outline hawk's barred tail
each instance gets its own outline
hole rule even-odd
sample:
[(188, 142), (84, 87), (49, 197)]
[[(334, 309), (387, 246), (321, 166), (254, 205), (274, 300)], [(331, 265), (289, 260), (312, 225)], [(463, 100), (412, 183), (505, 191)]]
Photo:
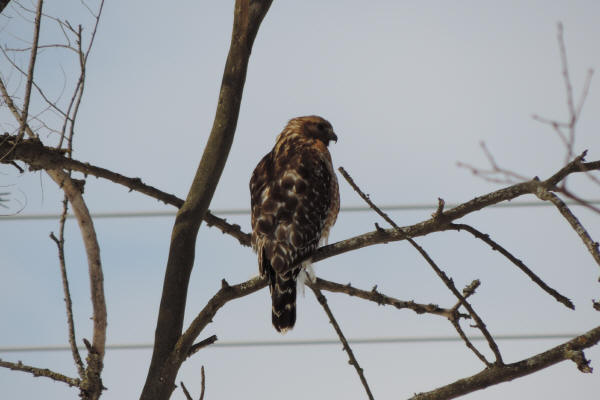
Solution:
[(274, 274), (271, 276), (270, 283), (272, 302), (272, 321), (273, 325), (278, 332), (285, 333), (294, 326), (296, 318), (296, 280), (299, 270), (295, 269), (282, 274)]

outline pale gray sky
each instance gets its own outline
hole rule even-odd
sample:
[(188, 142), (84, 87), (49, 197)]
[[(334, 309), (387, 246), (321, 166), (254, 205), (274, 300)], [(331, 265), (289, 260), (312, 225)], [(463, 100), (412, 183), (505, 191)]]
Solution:
[[(588, 68), (600, 68), (600, 1), (409, 2), (307, 1), (275, 0), (257, 36), (250, 63), (236, 137), (211, 209), (249, 208), (248, 180), (255, 164), (271, 147), (288, 118), (317, 113), (332, 122), (340, 140), (331, 149), (335, 166), (344, 166), (377, 204), (436, 203), (438, 196), (453, 204), (499, 188), (456, 166), (457, 161), (487, 167), (479, 142), (484, 140), (500, 164), (529, 177), (547, 177), (562, 166), (565, 149), (550, 128), (532, 120), (532, 114), (563, 120), (567, 113), (556, 34), (556, 22), (563, 21), (574, 93), (579, 94)], [(74, 157), (135, 177), (184, 198), (211, 127), (231, 31), (233, 1), (107, 2), (89, 64), (85, 97), (77, 127)], [(477, 278), (483, 283), (472, 301), (493, 334), (582, 332), (598, 325), (598, 313), (591, 309), (591, 298), (599, 298), (598, 267), (576, 235), (553, 208), (503, 208), (485, 210), (463, 219), (489, 234), (510, 250), (552, 286), (573, 300), (577, 309), (571, 312), (540, 290), (506, 260), (465, 233), (438, 233), (418, 240), (461, 287)], [(249, 398), (365, 398), (364, 392), (340, 345), (304, 347), (207, 348), (184, 364), (179, 376), (194, 393), (199, 393), (200, 365), (206, 366), (208, 399), (226, 399), (243, 393)], [(47, 235), (58, 228), (57, 221), (0, 221), (2, 256), (0, 262), (0, 347), (67, 344), (63, 299), (54, 244)], [(109, 312), (108, 343), (152, 342), (172, 219), (162, 218), (97, 220)], [(461, 342), (353, 345), (376, 399), (405, 398), (481, 371), (481, 363)], [(318, 276), (370, 290), (375, 283), (382, 292), (400, 299), (451, 306), (455, 300), (422, 259), (405, 242), (371, 247), (330, 259), (316, 265)], [(283, 338), (272, 329), (268, 290), (225, 305), (201, 337), (216, 334), (220, 340), (288, 340), (336, 337), (326, 317), (310, 292), (299, 301), (297, 327)], [(377, 306), (342, 295), (328, 295), (331, 307), (348, 338), (456, 335), (447, 320)], [(190, 321), (218, 288), (222, 277), (235, 284), (257, 274), (255, 254), (229, 237), (203, 225), (197, 242), (202, 259), (192, 274), (186, 321)], [(540, 373), (464, 397), (474, 399), (539, 398), (554, 400), (568, 398), (595, 399), (600, 388), (598, 374), (581, 374), (572, 363), (563, 363)], [(150, 350), (108, 351), (104, 373), (105, 399), (135, 398), (141, 391), (151, 354)], [(21, 214), (59, 212), (61, 193), (43, 173), (18, 175), (14, 168), (0, 167), (0, 183), (26, 204)], [(79, 340), (92, 334), (86, 263), (76, 223), (67, 225), (67, 256)], [(84, 195), (92, 212), (167, 210), (171, 208), (112, 184), (89, 177)], [(6, 399), (75, 398), (76, 390), (22, 373), (0, 370), (0, 386)], [(595, 77), (577, 131), (576, 151), (589, 150), (588, 160), (600, 160), (600, 84)], [(36, 77), (55, 96), (63, 86), (62, 66), (68, 76), (74, 69), (69, 53), (48, 50), (41, 52)], [(0, 353), (1, 357), (76, 375), (69, 352)], [(330, 243), (372, 230), (374, 222), (383, 223), (373, 212), (341, 214), (330, 238)], [(23, 46), (18, 37), (30, 39), (30, 29), (11, 4), (0, 18), (0, 45)], [(507, 363), (521, 360), (565, 340), (499, 341)], [(46, 2), (47, 12), (76, 24), (91, 22), (85, 8), (58, 2)], [(391, 212), (397, 223), (405, 226), (428, 218), (431, 211)], [(598, 216), (582, 208), (573, 208), (597, 241), (600, 236)], [(583, 197), (600, 198), (600, 190), (584, 179), (573, 178), (571, 184)], [(362, 205), (361, 200), (340, 177), (341, 205)], [(3, 59), (0, 68), (15, 92), (24, 84)], [(15, 122), (0, 110), (0, 130), (12, 131)], [(234, 215), (227, 218), (249, 231), (249, 215)], [(597, 372), (600, 365), (600, 347), (586, 352)], [(184, 399), (182, 391), (176, 390), (172, 399)], [(54, 35), (49, 21), (43, 32)], [(489, 354), (483, 341), (477, 347)], [(27, 54), (18, 59), (26, 66)]]

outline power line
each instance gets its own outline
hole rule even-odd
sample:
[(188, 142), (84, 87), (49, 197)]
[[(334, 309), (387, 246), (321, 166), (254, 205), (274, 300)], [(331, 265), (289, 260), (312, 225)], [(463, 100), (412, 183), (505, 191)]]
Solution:
[[(303, 340), (285, 340), (277, 341), (273, 340), (257, 341), (227, 341), (217, 342), (211, 345), (210, 348), (216, 347), (221, 348), (244, 347), (268, 347), (291, 346), (335, 345), (340, 343), (338, 339), (305, 339)], [(461, 337), (453, 336), (444, 336), (416, 337), (391, 337), (369, 338), (360, 338), (348, 339), (349, 344), (378, 344), (411, 343), (452, 342), (462, 341)], [(495, 335), (494, 340), (529, 340), (570, 339), (579, 335), (579, 333), (557, 333), (553, 334), (513, 334)], [(29, 352), (68, 351), (72, 350), (66, 345), (47, 345), (45, 346), (18, 346), (0, 347), (0, 353)], [(152, 349), (152, 343), (130, 343), (128, 344), (110, 344), (106, 345), (106, 350), (129, 350)], [(473, 336), (468, 338), (472, 341), (481, 341), (486, 339), (482, 336)], [(81, 351), (86, 349), (82, 346), (77, 346)]]
[[(141, 218), (172, 217), (176, 214), (175, 209), (167, 211), (135, 211), (113, 212), (106, 212), (92, 213), (92, 217), (96, 219)], [(438, 206), (437, 204), (430, 204), (422, 203), (420, 204), (405, 204), (387, 205), (379, 208), (386, 211), (436, 210)], [(55, 220), (61, 217), (57, 214), (20, 214), (0, 216), (0, 220)], [(503, 208), (534, 207), (550, 207), (554, 205), (548, 202), (515, 201), (510, 202), (505, 202), (493, 205), (492, 207)], [(231, 209), (210, 210), (216, 215), (248, 215), (251, 210), (244, 208), (231, 208)], [(341, 212), (364, 212), (372, 210), (366, 206), (345, 206), (340, 209)], [(600, 205), (600, 199), (596, 200), (588, 200), (587, 203), (593, 205)], [(448, 203), (445, 208), (452, 208), (460, 204), (458, 203)], [(565, 201), (566, 204), (572, 206), (581, 204), (573, 201)], [(73, 218), (73, 214), (68, 214), (66, 218)]]

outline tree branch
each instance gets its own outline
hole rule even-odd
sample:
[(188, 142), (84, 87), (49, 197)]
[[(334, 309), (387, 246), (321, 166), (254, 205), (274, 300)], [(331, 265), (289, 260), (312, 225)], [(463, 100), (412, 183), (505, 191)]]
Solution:
[[(456, 310), (442, 308), (435, 304), (422, 304), (412, 301), (403, 301), (385, 295), (379, 292), (376, 287), (369, 291), (361, 290), (354, 287), (349, 284), (344, 285), (318, 278), (314, 283), (307, 282), (307, 286), (336, 293), (343, 293), (376, 303), (379, 305), (391, 305), (398, 309), (409, 309), (418, 314), (422, 314), (426, 313), (430, 314), (439, 315), (448, 318), (454, 317)], [(470, 318), (467, 314), (459, 314), (459, 318)]]
[(546, 180), (533, 179), (529, 181), (516, 184), (507, 187), (475, 198), (443, 212), (425, 221), (406, 227), (401, 227), (401, 232), (394, 228), (388, 229), (379, 229), (342, 241), (320, 248), (310, 257), (315, 262), (340, 254), (372, 245), (404, 240), (426, 235), (432, 232), (438, 232), (452, 229), (450, 225), (452, 221), (459, 219), (471, 213), (478, 211), (491, 205), (516, 198), (526, 194), (535, 194), (540, 187), (553, 187), (571, 173), (588, 171), (600, 169), (600, 161), (581, 163), (578, 157), (555, 174)]
[(549, 286), (523, 263), (523, 262), (510, 253), (510, 252), (493, 240), (492, 240), (488, 234), (485, 234), (467, 224), (451, 224), (450, 226), (458, 231), (464, 230), (470, 233), (475, 237), (478, 238), (487, 244), (494, 250), (498, 251), (520, 269), (534, 282), (541, 288), (556, 299), (559, 302), (571, 309), (575, 309), (575, 307), (571, 301), (554, 289)]
[(552, 202), (561, 214), (568, 222), (578, 235), (598, 265), (600, 266), (600, 258), (599, 243), (594, 241), (580, 222), (570, 210), (566, 204), (555, 194), (546, 189), (547, 188), (540, 187), (536, 193), (536, 194), (540, 199)]
[[(175, 348), (182, 331), (188, 284), (195, 256), (196, 239), (200, 224), (205, 215), (226, 162), (232, 144), (237, 122), (251, 49), (260, 25), (270, 6), (272, 0), (255, 0), (250, 4), (249, 0), (237, 0), (235, 5), (233, 29), (230, 48), (223, 75), (218, 104), (212, 129), (186, 200), (177, 214), (173, 228), (155, 336), (155, 342), (152, 359), (145, 385), (140, 399), (167, 399), (174, 389), (177, 372), (183, 359), (180, 354), (187, 354), (189, 345), (184, 350)], [(173, 364), (166, 361), (176, 355), (177, 362)]]
[[(127, 177), (113, 171), (76, 160), (65, 156), (65, 151), (45, 146), (37, 139), (28, 139), (16, 144), (16, 137), (6, 134), (0, 137), (0, 153), (9, 150), (14, 146), (14, 150), (1, 162), (6, 163), (17, 160), (27, 163), (30, 170), (43, 170), (63, 169), (81, 172), (86, 175), (90, 175), (106, 179), (163, 202), (179, 208), (183, 205), (184, 201), (176, 196), (162, 191), (152, 186), (143, 183), (140, 178)], [(225, 219), (218, 217), (207, 211), (203, 218), (208, 226), (215, 226), (223, 232), (232, 236), (245, 246), (250, 246), (250, 235), (242, 231), (239, 225), (227, 223)]]
[(496, 365), (470, 377), (458, 380), (453, 383), (429, 392), (416, 394), (410, 400), (434, 400), (451, 399), (497, 384), (508, 381), (531, 374), (565, 360), (573, 360), (582, 372), (592, 372), (581, 352), (582, 350), (596, 345), (600, 340), (600, 325), (582, 335), (542, 353), (512, 364)]
[(322, 306), (335, 330), (343, 346), (344, 351), (346, 351), (349, 357), (349, 363), (354, 366), (361, 382), (370, 400), (374, 399), (363, 371), (355, 357), (352, 350), (328, 305), (325, 297), (319, 289), (313, 285), (314, 286), (309, 286), (314, 293), (318, 301)]
[(80, 229), (87, 256), (93, 312), (93, 342), (91, 351), (88, 351), (86, 377), (82, 385), (82, 390), (88, 394), (90, 399), (98, 399), (103, 389), (101, 381), (101, 376), (105, 351), (107, 318), (106, 304), (104, 295), (103, 276), (100, 255), (100, 250), (91, 216), (82, 196), (81, 188), (64, 172), (60, 170), (47, 171), (49, 175), (65, 193), (71, 204)]
[[(88, 262), (93, 312), (93, 346), (88, 346), (88, 351), (86, 377), (81, 384), (81, 389), (84, 397), (94, 400), (98, 399), (103, 389), (101, 375), (105, 350), (107, 318), (103, 284), (103, 276), (100, 258), (99, 247), (94, 227), (89, 211), (82, 196), (81, 187), (76, 184), (67, 173), (59, 169), (45, 170), (49, 176), (53, 179), (64, 192), (71, 204), (81, 232)], [(11, 111), (18, 122), (21, 116), (6, 90), (4, 84), (0, 78), (0, 89), (5, 103)], [(24, 130), (31, 139), (36, 137), (27, 123)]]
[(20, 125), (18, 133), (18, 142), (23, 139), (25, 132), (25, 127), (27, 124), (27, 120), (29, 108), (32, 85), (34, 78), (34, 70), (36, 62), (37, 52), (39, 40), (39, 35), (41, 23), (43, 0), (38, 0), (34, 26), (34, 34), (30, 56), (24, 99), (23, 108), (21, 114)]
[(16, 363), (4, 361), (0, 358), (0, 366), (11, 369), (11, 370), (20, 371), (31, 373), (35, 377), (40, 377), (40, 376), (49, 378), (55, 381), (63, 382), (67, 384), (72, 387), (80, 387), (81, 383), (79, 379), (75, 378), (71, 378), (62, 374), (52, 371), (48, 369), (44, 369), (26, 365), (21, 362), (20, 361)]
[(59, 239), (52, 232), (50, 235), (51, 239), (56, 243), (58, 250), (58, 256), (66, 310), (67, 316), (68, 339), (71, 349), (72, 355), (80, 377), (82, 380), (85, 376), (85, 369), (77, 345), (76, 341), (71, 296), (69, 287), (69, 283), (67, 275), (64, 248), (65, 239), (64, 238), (64, 233), (66, 218), (68, 207), (68, 199), (66, 194), (63, 201), (63, 212), (62, 212), (59, 224)]

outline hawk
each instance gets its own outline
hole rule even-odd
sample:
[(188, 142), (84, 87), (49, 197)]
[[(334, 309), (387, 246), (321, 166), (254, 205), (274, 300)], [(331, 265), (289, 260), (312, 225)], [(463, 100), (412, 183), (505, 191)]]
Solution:
[(310, 257), (320, 244), (326, 243), (331, 227), (335, 223), (339, 209), (339, 189), (328, 147), (330, 141), (338, 141), (329, 121), (317, 116), (305, 116), (291, 119), (278, 136), (274, 148), (257, 164), (250, 181), (251, 204), (252, 246), (258, 257), (259, 273), (268, 280), (272, 301), (272, 324), (278, 332), (284, 333), (294, 327), (296, 316), (296, 286), (299, 273), (306, 267), (311, 276)]

